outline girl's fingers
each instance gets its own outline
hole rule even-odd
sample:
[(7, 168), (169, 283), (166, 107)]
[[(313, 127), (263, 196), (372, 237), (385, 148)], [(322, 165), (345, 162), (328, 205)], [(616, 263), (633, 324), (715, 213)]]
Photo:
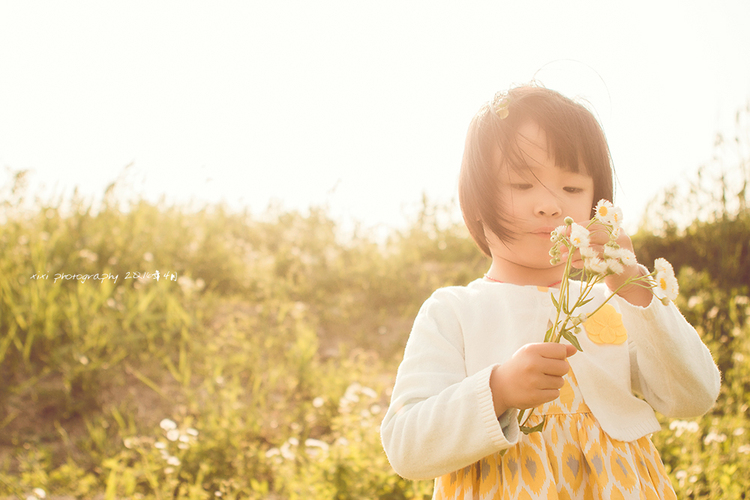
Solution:
[(543, 373), (548, 376), (561, 377), (568, 373), (570, 366), (568, 362), (564, 360), (560, 360), (556, 361), (548, 361), (542, 369)]
[(558, 390), (563, 387), (564, 383), (564, 379), (560, 376), (547, 376), (543, 382), (543, 390)]
[(551, 360), (564, 360), (570, 355), (566, 344), (543, 342), (545, 343), (529, 344), (526, 347), (533, 350), (537, 354), (543, 358)]

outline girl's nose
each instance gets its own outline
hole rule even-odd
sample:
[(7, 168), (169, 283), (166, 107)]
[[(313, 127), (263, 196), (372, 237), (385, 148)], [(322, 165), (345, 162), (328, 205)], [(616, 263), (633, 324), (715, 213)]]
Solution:
[(556, 217), (560, 216), (562, 210), (560, 205), (554, 197), (547, 197), (544, 199), (539, 201), (537, 205), (536, 210), (537, 215), (551, 217)]

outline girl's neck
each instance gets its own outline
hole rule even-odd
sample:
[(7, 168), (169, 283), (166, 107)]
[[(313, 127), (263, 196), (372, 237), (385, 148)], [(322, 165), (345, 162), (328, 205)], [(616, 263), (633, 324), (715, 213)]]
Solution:
[(557, 287), (561, 283), (562, 271), (558, 268), (553, 268), (541, 270), (533, 269), (521, 269), (512, 271), (506, 268), (502, 269), (498, 266), (492, 265), (485, 275), (486, 280), (494, 282), (506, 283), (524, 286), (528, 285), (544, 287)]

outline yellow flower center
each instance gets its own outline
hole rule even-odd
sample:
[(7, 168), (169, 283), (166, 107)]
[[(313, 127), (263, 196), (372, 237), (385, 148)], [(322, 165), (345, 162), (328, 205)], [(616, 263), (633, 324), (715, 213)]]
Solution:
[(606, 206), (601, 206), (599, 209), (599, 215), (602, 216), (606, 216), (608, 212), (608, 210)]
[(661, 278), (659, 284), (659, 285), (661, 289), (666, 291), (667, 289), (667, 283), (665, 278)]

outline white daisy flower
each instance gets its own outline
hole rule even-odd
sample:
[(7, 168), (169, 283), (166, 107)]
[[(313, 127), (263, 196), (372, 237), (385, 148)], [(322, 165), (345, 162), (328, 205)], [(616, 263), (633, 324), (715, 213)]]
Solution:
[(613, 228), (619, 230), (623, 220), (623, 214), (622, 210), (618, 207), (614, 207), (612, 211), (612, 217), (611, 215), (612, 224)]
[(621, 255), (621, 250), (618, 245), (617, 247), (610, 244), (606, 244), (603, 249), (604, 256), (608, 259), (619, 259)]
[(584, 227), (576, 223), (571, 223), (571, 232), (569, 240), (572, 245), (577, 248), (583, 248), (589, 246), (589, 231)]
[(625, 249), (620, 249), (620, 254), (619, 258), (623, 265), (627, 267), (635, 266), (637, 264), (637, 260), (635, 255), (632, 251)]
[(584, 261), (584, 267), (587, 272), (595, 274), (605, 274), (608, 268), (607, 263), (597, 257), (586, 259)]
[(597, 251), (588, 245), (587, 247), (580, 248), (580, 254), (584, 259), (588, 259), (598, 257)]
[(657, 258), (654, 262), (654, 268), (657, 273), (667, 273), (674, 274), (673, 268), (667, 260), (663, 258)]
[(172, 430), (177, 428), (177, 425), (173, 420), (166, 418), (160, 422), (160, 426), (163, 430), (167, 431)]
[(607, 267), (611, 272), (612, 272), (616, 274), (622, 274), (624, 271), (624, 267), (620, 262), (619, 260), (615, 259), (609, 259), (606, 261)]
[(672, 273), (664, 272), (657, 272), (655, 279), (656, 281), (656, 290), (659, 292), (656, 297), (662, 298), (666, 297), (670, 300), (674, 301), (679, 293), (679, 289), (678, 282), (672, 271)]
[(598, 220), (608, 225), (612, 225), (612, 218), (614, 211), (614, 207), (612, 203), (602, 198), (597, 204), (595, 208), (595, 215)]
[(654, 266), (656, 273), (655, 279), (656, 285), (654, 289), (654, 293), (658, 298), (663, 299), (675, 300), (679, 292), (679, 286), (672, 266), (665, 258), (657, 258), (654, 263)]

